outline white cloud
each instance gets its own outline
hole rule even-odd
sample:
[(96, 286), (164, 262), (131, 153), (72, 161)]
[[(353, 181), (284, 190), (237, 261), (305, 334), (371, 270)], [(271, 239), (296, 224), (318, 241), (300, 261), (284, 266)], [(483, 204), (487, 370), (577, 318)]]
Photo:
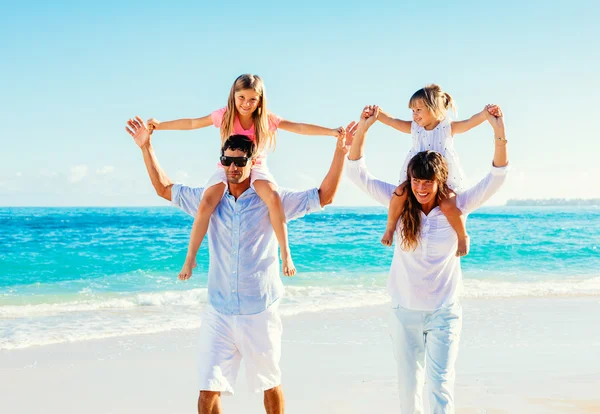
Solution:
[(88, 172), (88, 166), (86, 165), (81, 165), (77, 166), (71, 167), (68, 180), (72, 183), (75, 183), (80, 181), (87, 176)]
[(99, 169), (96, 170), (96, 173), (100, 175), (102, 175), (109, 174), (113, 172), (115, 168), (112, 166), (104, 166), (103, 168)]
[(21, 172), (17, 172), (16, 175), (17, 177), (21, 177), (22, 175), (22, 173)]

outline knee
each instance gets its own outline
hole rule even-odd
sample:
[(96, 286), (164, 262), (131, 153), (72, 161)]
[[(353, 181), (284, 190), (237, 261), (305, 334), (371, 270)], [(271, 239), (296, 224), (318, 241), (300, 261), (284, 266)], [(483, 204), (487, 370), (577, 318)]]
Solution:
[(444, 214), (451, 213), (455, 212), (457, 209), (456, 202), (455, 204), (454, 198), (446, 198), (442, 200), (441, 200), (439, 204), (440, 209)]
[(203, 405), (207, 404), (211, 404), (215, 402), (220, 396), (220, 392), (208, 391), (200, 391), (199, 398), (199, 404)]
[(263, 201), (267, 206), (271, 206), (276, 204), (281, 201), (278, 192), (270, 188), (269, 188), (262, 191), (259, 195)]
[(213, 211), (216, 207), (220, 201), (223, 195), (224, 189), (224, 184), (220, 183), (205, 190), (199, 205), (199, 211)]

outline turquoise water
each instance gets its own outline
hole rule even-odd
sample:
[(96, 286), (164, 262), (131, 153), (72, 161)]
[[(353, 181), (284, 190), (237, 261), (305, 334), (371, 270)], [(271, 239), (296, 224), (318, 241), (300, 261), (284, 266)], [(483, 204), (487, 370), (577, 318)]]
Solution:
[[(173, 208), (0, 208), (0, 349), (132, 333), (151, 332), (198, 325), (198, 309), (206, 300), (206, 274), (209, 262), (206, 244), (201, 248), (193, 278), (187, 282), (179, 282), (176, 277), (184, 259), (192, 218)], [(472, 241), (471, 254), (462, 260), (467, 296), (486, 297), (600, 294), (600, 208), (489, 207), (480, 209), (469, 217), (468, 228)], [(330, 208), (289, 224), (291, 248), (300, 274), (283, 280), (287, 287), (286, 312), (291, 313), (386, 302), (385, 282), (393, 251), (379, 244), (386, 220), (386, 209), (374, 208)]]

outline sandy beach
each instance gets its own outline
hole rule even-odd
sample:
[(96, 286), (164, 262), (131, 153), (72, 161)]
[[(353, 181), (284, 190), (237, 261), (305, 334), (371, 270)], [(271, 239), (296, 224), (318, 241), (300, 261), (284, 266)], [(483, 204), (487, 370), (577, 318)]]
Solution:
[[(599, 297), (549, 297), (551, 298), (464, 299), (464, 325), (457, 371), (456, 401), (458, 413), (600, 413), (600, 325), (598, 321), (600, 302)], [(6, 413), (195, 413), (196, 387), (195, 365), (197, 358), (196, 347), (198, 330), (194, 329), (69, 343), (0, 352), (0, 405)], [(396, 388), (395, 365), (387, 332), (388, 309), (380, 306), (332, 310), (284, 317), (284, 335), (282, 365), (288, 413), (395, 413), (399, 412)], [(245, 374), (242, 367), (236, 386), (236, 396), (223, 398), (224, 411), (231, 413), (262, 413), (262, 395), (249, 393), (246, 388)]]

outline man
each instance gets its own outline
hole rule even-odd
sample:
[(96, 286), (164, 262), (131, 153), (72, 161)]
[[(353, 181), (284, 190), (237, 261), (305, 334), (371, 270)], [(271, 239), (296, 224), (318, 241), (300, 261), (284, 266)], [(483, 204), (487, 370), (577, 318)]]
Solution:
[[(278, 243), (270, 223), (268, 209), (250, 185), (250, 174), (254, 161), (254, 145), (246, 136), (233, 135), (223, 144), (221, 155), (221, 163), (227, 174), (228, 189), (211, 217), (208, 231), (209, 253), (208, 303), (205, 310), (200, 335), (199, 385), (198, 412), (202, 414), (221, 414), (220, 393), (232, 394), (240, 362), (244, 358), (249, 386), (253, 392), (264, 391), (264, 403), (267, 414), (284, 413), (284, 402), (279, 365), (282, 327), (278, 311), (279, 300), (283, 293), (283, 286), (279, 274)], [(356, 124), (348, 125), (347, 138), (338, 141), (331, 166), (320, 187), (301, 192), (279, 189), (280, 195), (287, 220), (293, 220), (315, 211), (332, 202), (341, 178), (345, 158)], [(193, 188), (173, 183), (159, 166), (151, 144), (150, 134), (142, 119), (129, 120), (127, 130), (141, 149), (147, 170), (157, 194), (194, 217), (205, 188)]]

